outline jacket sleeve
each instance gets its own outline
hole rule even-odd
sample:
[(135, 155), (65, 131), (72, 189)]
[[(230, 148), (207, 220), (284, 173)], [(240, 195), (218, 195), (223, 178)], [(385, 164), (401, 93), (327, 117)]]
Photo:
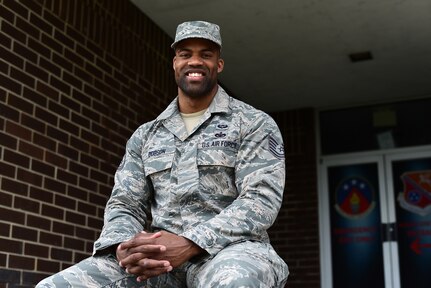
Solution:
[(248, 240), (268, 242), (267, 230), (274, 222), (281, 206), (285, 181), (285, 171), (284, 148), (281, 134), (274, 120), (267, 116), (252, 122), (241, 139), (235, 167), (235, 182), (239, 195), (231, 204), (214, 217), (186, 231), (181, 235), (191, 240), (210, 254), (214, 255), (229, 244)]
[(143, 129), (141, 128), (136, 131), (127, 142), (125, 154), (115, 174), (115, 181), (111, 196), (107, 203), (104, 214), (104, 225), (99, 239), (95, 242), (93, 254), (110, 246), (126, 241), (143, 230), (147, 222), (147, 218), (150, 208), (150, 197), (152, 189), (145, 178), (141, 154)]

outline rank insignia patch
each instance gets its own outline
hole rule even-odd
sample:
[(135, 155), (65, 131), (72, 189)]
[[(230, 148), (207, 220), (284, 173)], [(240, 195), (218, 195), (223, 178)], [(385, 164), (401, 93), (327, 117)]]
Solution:
[(269, 150), (273, 156), (279, 159), (284, 159), (285, 157), (284, 150), (284, 146), (282, 143), (278, 143), (276, 139), (271, 136), (269, 136)]

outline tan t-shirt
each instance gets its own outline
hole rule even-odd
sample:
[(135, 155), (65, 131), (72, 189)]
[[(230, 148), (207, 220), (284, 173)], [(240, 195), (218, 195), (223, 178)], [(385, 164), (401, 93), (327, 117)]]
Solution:
[(199, 122), (200, 119), (207, 109), (205, 109), (197, 112), (191, 113), (185, 114), (187, 113), (180, 113), (185, 124), (186, 129), (190, 135), (191, 132)]

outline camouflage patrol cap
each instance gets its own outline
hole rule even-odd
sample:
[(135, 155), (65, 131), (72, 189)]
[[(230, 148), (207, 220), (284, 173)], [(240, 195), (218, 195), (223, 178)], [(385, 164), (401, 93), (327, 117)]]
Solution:
[(204, 21), (189, 21), (178, 25), (176, 32), (175, 39), (171, 46), (174, 50), (177, 43), (183, 40), (191, 38), (200, 38), (209, 40), (217, 44), (221, 49), (222, 43), (220, 32), (220, 28), (218, 25)]

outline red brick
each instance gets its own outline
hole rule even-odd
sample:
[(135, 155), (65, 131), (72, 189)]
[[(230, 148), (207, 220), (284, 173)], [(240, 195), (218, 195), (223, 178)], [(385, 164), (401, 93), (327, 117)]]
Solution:
[(30, 143), (22, 141), (19, 142), (19, 147), (18, 151), (26, 155), (39, 159), (43, 159), (44, 151), (36, 146)]
[(23, 252), (23, 243), (22, 241), (18, 241), (7, 239), (0, 238), (0, 247), (2, 247), (2, 252), (6, 252), (20, 254)]
[(90, 176), (91, 179), (98, 181), (102, 183), (108, 183), (108, 176), (106, 174), (102, 173), (98, 170), (91, 169)]
[[(19, 95), (21, 94), (21, 91), (22, 85), (18, 82), (14, 80), (9, 77), (3, 76), (5, 75), (0, 74), (0, 82), (4, 88), (9, 90)], [(0, 48), (0, 54), (1, 52), (1, 46)], [(6, 55), (2, 55), (3, 58)]]
[(39, 15), (42, 13), (42, 9), (40, 5), (33, 1), (29, 0), (30, 1), (24, 1), (22, 4), (31, 10), (35, 13)]
[[(0, 193), (0, 203), (5, 206), (10, 207), (12, 206), (12, 196), (11, 194), (3, 193), (1, 190)], [(2, 234), (0, 229), (0, 235)], [(0, 227), (1, 229), (1, 224)]]
[(17, 179), (26, 183), (32, 184), (39, 187), (42, 185), (42, 176), (39, 175), (35, 173), (19, 168), (17, 172)]
[(14, 255), (9, 255), (9, 267), (12, 268), (22, 269), (29, 270), (34, 270), (35, 268), (35, 259), (31, 257), (26, 257)]
[(37, 62), (38, 57), (36, 53), (29, 49), (25, 46), (23, 46), (27, 44), (25, 43), (21, 44), (19, 43), (15, 43), (13, 51), (24, 58), (36, 64)]
[[(98, 136), (90, 131), (84, 130), (82, 128), (81, 132), (81, 136), (83, 140), (94, 145), (99, 145), (100, 141), (100, 136)], [(97, 165), (98, 161), (96, 158), (91, 159), (83, 160), (86, 163), (92, 163), (93, 165), (89, 165), (95, 167), (98, 167), (94, 165), (94, 163), (95, 164)], [(81, 160), (83, 158), (82, 154), (81, 156)], [(92, 156), (87, 156), (87, 155), (85, 156), (90, 157)], [(95, 160), (97, 161), (94, 161)]]
[[(60, 141), (64, 143), (68, 143), (69, 136), (68, 135), (68, 134), (62, 131), (61, 130), (51, 126), (48, 126), (47, 129), (47, 136), (55, 140), (56, 140)], [(62, 147), (58, 147), (58, 152), (61, 154)]]
[(38, 29), (34, 26), (30, 24), (26, 21), (21, 19), (22, 18), (17, 18), (15, 24), (17, 28), (18, 28), (27, 34), (27, 35), (33, 37), (31, 38), (39, 39), (40, 35), (40, 30)]
[[(78, 78), (74, 76), (73, 75), (66, 72), (63, 72), (63, 80), (67, 83), (71, 85), (80, 90), (81, 90), (82, 86), (82, 81)], [(68, 106), (67, 104), (66, 106)]]
[[(80, 128), (74, 123), (73, 123), (70, 121), (62, 119), (60, 119), (59, 124), (59, 128), (64, 131), (68, 132), (74, 135), (79, 136), (79, 132)], [(66, 106), (69, 107), (71, 106)]]
[[(6, 132), (10, 134), (14, 135), (24, 140), (30, 141), (31, 139), (32, 131), (22, 126), (10, 121), (7, 121), (6, 124)], [(4, 111), (3, 109), (2, 112)]]
[[(87, 248), (88, 253), (84, 253), (76, 252), (74, 254), (74, 263), (80, 262), (81, 261), (87, 258), (92, 255), (91, 254), (92, 248)], [(92, 246), (91, 243), (90, 246)]]
[[(74, 49), (75, 43), (74, 41), (58, 30), (54, 30), (54, 38), (66, 46), (67, 46), (72, 49)], [(68, 53), (66, 52), (71, 50), (67, 49), (65, 50), (66, 54), (65, 52), (66, 55)], [(77, 59), (72, 59), (75, 60)], [(76, 61), (71, 61), (74, 62)]]
[[(57, 65), (51, 61), (49, 61), (43, 58), (40, 58), (39, 62), (39, 66), (45, 70), (46, 70), (54, 75), (59, 77), (61, 74), (61, 68)], [(59, 94), (56, 90), (53, 89), (53, 87), (48, 87), (54, 91), (54, 93)], [(48, 82), (47, 80), (46, 82)]]
[(99, 219), (100, 218), (87, 217), (87, 226), (93, 228), (98, 229), (102, 229), (103, 225), (103, 220)]
[[(1, 31), (3, 32), (12, 38), (19, 42), (23, 43), (27, 42), (26, 41), (27, 36), (22, 32), (16, 28), (12, 25), (7, 22), (2, 21)], [(16, 41), (15, 44), (17, 43)]]
[(42, 215), (54, 218), (55, 219), (61, 220), (64, 219), (64, 210), (50, 205), (42, 204)]
[(18, 226), (13, 226), (12, 229), (12, 238), (17, 239), (26, 240), (36, 242), (37, 240), (38, 234), (36, 230)]
[(35, 213), (39, 213), (39, 210), (40, 206), (39, 202), (34, 201), (30, 199), (15, 196), (14, 204), (14, 208), (26, 211)]
[(16, 138), (9, 135), (5, 133), (1, 132), (0, 133), (0, 145), (6, 147), (10, 148), (10, 149), (14, 150), (17, 148), (17, 144), (18, 142)]
[[(78, 44), (76, 49), (78, 54), (82, 56), (88, 60), (90, 62), (88, 63), (93, 63), (94, 59), (94, 54), (90, 51), (82, 46)], [(99, 78), (100, 76), (101, 78), (101, 74), (99, 73), (97, 73)]]
[(70, 161), (69, 164), (69, 170), (74, 173), (78, 175), (84, 176), (84, 177), (88, 178), (89, 176), (89, 168), (76, 162)]
[(66, 211), (66, 221), (69, 223), (81, 225), (83, 226), (86, 225), (86, 218), (84, 215), (76, 213), (70, 211)]
[(47, 258), (49, 257), (49, 248), (45, 246), (32, 244), (30, 243), (25, 243), (24, 250), (24, 254), (28, 256), (33, 256)]
[(22, 167), (29, 168), (30, 160), (30, 158), (24, 155), (9, 150), (5, 150), (4, 153), (3, 159), (7, 162), (17, 165)]
[(92, 83), (93, 79), (93, 76), (87, 71), (78, 67), (75, 67), (74, 71), (76, 76), (84, 81), (88, 83)]
[[(29, 114), (33, 114), (34, 106), (32, 103), (20, 97), (13, 95), (9, 95), (8, 104), (20, 110)], [(12, 69), (15, 70), (17, 69)]]
[(3, 191), (8, 191), (18, 195), (24, 195), (24, 196), (28, 195), (28, 186), (26, 183), (10, 179), (4, 178), (2, 180), (2, 184), (1, 189), (5, 190)]
[(34, 133), (33, 136), (33, 143), (38, 146), (53, 151), (57, 150), (56, 149), (56, 142), (48, 137), (47, 137), (44, 135), (38, 133)]
[(78, 183), (78, 177), (75, 175), (67, 171), (60, 169), (58, 169), (57, 172), (57, 178), (58, 180), (66, 182), (70, 184), (75, 185)]
[[(85, 43), (90, 41), (86, 41), (86, 38), (79, 32), (71, 26), (67, 26), (66, 29), (66, 31), (67, 35), (74, 39), (78, 47), (79, 45), (79, 43)], [(98, 51), (100, 52), (99, 56), (102, 52), (102, 51), (99, 47), (99, 49)], [(83, 8), (86, 9), (88, 8)], [(92, 61), (91, 59), (90, 61)]]
[(30, 22), (41, 30), (45, 32), (46, 34), (51, 35), (52, 33), (53, 27), (39, 16), (32, 13), (31, 12), (30, 18)]
[[(11, 225), (6, 223), (1, 223), (0, 221), (0, 236), (4, 236), (8, 237), (10, 236), (9, 232), (10, 234), (10, 229)], [(5, 205), (9, 205), (11, 204), (7, 204)]]
[(61, 168), (65, 169), (67, 166), (67, 159), (61, 155), (52, 153), (48, 151), (46, 151), (45, 154), (45, 161), (54, 165), (60, 168)]
[(0, 18), (5, 20), (12, 24), (15, 22), (15, 18), (16, 18), (14, 13), (9, 10), (10, 9), (5, 8), (5, 6), (1, 5), (0, 8)]
[(69, 109), (55, 102), (51, 101), (49, 101), (48, 109), (55, 114), (59, 115), (66, 118), (69, 118)]
[(90, 191), (97, 191), (97, 184), (96, 182), (86, 178), (80, 177), (79, 180), (79, 186), (86, 189)]
[[(2, 114), (1, 114), (4, 119), (8, 119), (12, 121), (17, 122), (19, 121), (20, 113), (18, 110), (2, 103), (0, 103), (0, 109)], [(6, 121), (6, 123), (14, 123), (12, 122)], [(16, 126), (16, 124), (11, 124), (14, 126)], [(9, 128), (7, 127), (6, 127), (7, 130)], [(8, 124), (6, 125), (8, 126)], [(30, 134), (31, 136), (31, 133)]]
[(95, 122), (99, 122), (100, 120), (100, 114), (86, 107), (83, 107), (83, 111), (82, 113), (84, 116), (89, 118)]
[[(51, 13), (47, 11), (45, 11), (44, 17), (45, 15), (45, 20), (46, 20), (51, 24), (58, 28), (60, 31), (64, 31), (65, 27), (65, 23), (58, 18), (58, 17)], [(57, 4), (59, 4), (58, 2)]]
[(43, 95), (48, 97), (53, 100), (57, 101), (59, 98), (59, 93), (54, 89), (46, 84), (42, 82), (37, 82), (36, 89), (39, 92)]
[(81, 239), (85, 239), (93, 241), (97, 240), (96, 239), (96, 234), (94, 230), (93, 229), (89, 229), (80, 227), (76, 227), (76, 236)]
[(80, 199), (84, 201), (88, 201), (88, 194), (90, 194), (86, 191), (77, 187), (72, 186), (68, 186), (67, 192), (67, 196), (68, 195), (75, 198)]
[(37, 270), (40, 271), (54, 273), (58, 272), (60, 269), (60, 263), (56, 261), (52, 261), (40, 259), (37, 259)]
[(52, 75), (51, 74), (50, 81), (51, 86), (57, 89), (67, 95), (70, 95), (70, 91), (71, 89), (69, 85), (65, 84), (63, 80), (56, 77)]
[(27, 220), (26, 222), (28, 227), (32, 227), (42, 229), (48, 231), (51, 229), (51, 220), (49, 220), (46, 218), (41, 217), (28, 214), (27, 216)]
[[(35, 77), (45, 82), (49, 81), (48, 80), (48, 73), (44, 70), (33, 64), (29, 62), (26, 63), (25, 71), (34, 77)], [(45, 99), (44, 101), (46, 101)]]
[(69, 237), (65, 236), (64, 239), (64, 247), (80, 251), (83, 251), (85, 246), (85, 242), (83, 240)]
[(36, 107), (35, 114), (36, 117), (41, 120), (54, 126), (57, 126), (58, 122), (58, 116), (44, 109), (42, 109), (38, 107)]
[(80, 128), (81, 132), (83, 128), (91, 129), (91, 124), (89, 120), (88, 119), (84, 117), (79, 113), (72, 112), (72, 117), (71, 121), (76, 124), (80, 126), (81, 130)]
[(52, 259), (57, 260), (69, 262), (72, 262), (72, 252), (64, 249), (58, 249), (52, 246), (50, 255)]
[[(47, 100), (45, 96), (38, 93), (32, 89), (25, 87), (24, 86), (23, 93), (24, 98), (25, 98), (31, 102), (39, 105), (43, 107), (46, 107), (47, 105)], [(28, 67), (29, 63), (27, 63), (26, 67)]]
[(32, 38), (29, 38), (28, 41), (28, 47), (40, 55), (48, 59), (51, 57), (51, 50), (46, 47), (46, 46), (41, 44), (40, 41), (36, 40)]
[[(60, 195), (56, 194), (58, 195), (55, 195), (55, 200), (54, 204), (59, 207), (62, 207), (70, 209), (75, 210), (77, 205), (76, 204), (76, 200)], [(70, 221), (67, 218), (67, 214), (68, 212), (66, 210), (66, 221)]]
[(28, 19), (28, 11), (26, 8), (16, 1), (12, 0), (4, 0), (3, 2), (3, 6), (4, 4), (6, 8), (7, 7), (17, 14), (26, 19), (27, 17)]
[(57, 247), (62, 246), (62, 237), (58, 235), (51, 233), (47, 233), (42, 231), (40, 232), (39, 241), (41, 243), (51, 245)]
[[(65, 194), (66, 190), (66, 184), (65, 184), (62, 182), (55, 179), (47, 178), (45, 178), (44, 184), (44, 188), (48, 190), (63, 194)], [(51, 200), (52, 202), (52, 197)]]
[(72, 225), (63, 223), (55, 221), (53, 223), (53, 232), (60, 233), (60, 234), (69, 235), (73, 236), (75, 233), (75, 227)]
[(21, 124), (23, 124), (25, 126), (41, 133), (45, 133), (46, 125), (44, 122), (39, 120), (32, 116), (29, 116), (25, 114), (22, 114), (21, 119)]

